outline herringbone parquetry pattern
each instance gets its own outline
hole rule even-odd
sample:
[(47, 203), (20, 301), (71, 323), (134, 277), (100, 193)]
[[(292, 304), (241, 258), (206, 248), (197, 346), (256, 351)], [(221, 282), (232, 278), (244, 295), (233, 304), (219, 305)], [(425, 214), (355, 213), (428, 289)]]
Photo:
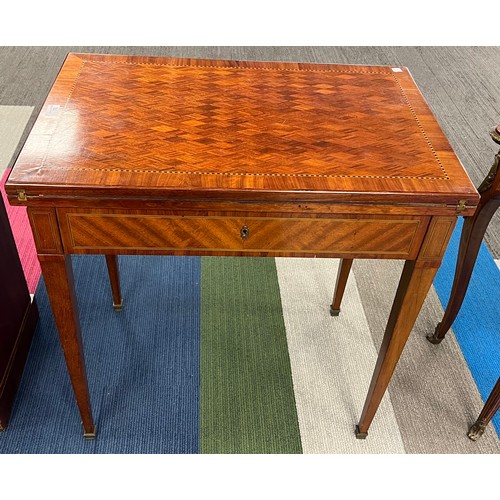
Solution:
[[(445, 177), (409, 106), (401, 114), (401, 102), (406, 99), (393, 74), (384, 68), (367, 71), (291, 71), (242, 68), (203, 68), (192, 66), (144, 65), (107, 62), (85, 62), (59, 126), (63, 129), (75, 125), (72, 104), (94, 116), (77, 117), (82, 125), (78, 130), (85, 141), (79, 154), (84, 156), (86, 168), (137, 169), (199, 173), (211, 171), (214, 162), (227, 174), (298, 176), (305, 171), (331, 176), (380, 176), (380, 165), (386, 165), (385, 175), (404, 175), (410, 177)], [(392, 138), (388, 146), (380, 143), (380, 135)], [(102, 85), (99, 89), (90, 75), (98, 75)], [(378, 89), (375, 96), (365, 92), (370, 87)], [(392, 148), (394, 141), (405, 147)], [(106, 107), (99, 107), (98, 102), (106, 102)], [(413, 160), (408, 165), (408, 154)]]

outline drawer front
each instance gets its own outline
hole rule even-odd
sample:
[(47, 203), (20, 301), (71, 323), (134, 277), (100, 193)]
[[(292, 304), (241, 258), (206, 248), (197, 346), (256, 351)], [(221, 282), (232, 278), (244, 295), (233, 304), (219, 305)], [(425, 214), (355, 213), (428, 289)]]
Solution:
[(81, 213), (60, 208), (59, 218), (65, 251), (71, 253), (117, 253), (164, 252), (194, 254), (199, 251), (203, 256), (211, 252), (215, 255), (225, 254), (266, 253), (284, 255), (288, 254), (341, 255), (351, 254), (361, 256), (385, 256), (389, 258), (411, 258), (416, 254), (426, 228), (427, 218), (409, 217), (400, 217), (392, 219), (378, 218), (329, 218), (251, 217), (152, 215), (121, 213)]

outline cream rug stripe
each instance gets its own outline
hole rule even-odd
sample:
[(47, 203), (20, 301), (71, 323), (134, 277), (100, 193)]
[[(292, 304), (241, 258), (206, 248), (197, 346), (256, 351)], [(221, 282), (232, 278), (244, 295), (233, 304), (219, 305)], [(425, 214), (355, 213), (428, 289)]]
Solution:
[[(18, 252), (20, 256), (30, 293), (34, 294), (39, 280), (40, 272), (40, 265), (37, 258), (31, 231), (27, 230), (28, 222), (26, 212), (26, 207), (12, 207), (8, 202), (2, 185), (2, 198), (7, 210)], [(7, 169), (11, 167), (20, 141), (34, 109), (32, 106), (12, 106), (0, 106), (0, 178), (3, 179)]]
[(377, 356), (372, 337), (356, 285), (356, 281), (352, 275), (345, 293), (342, 314), (338, 317), (330, 317), (329, 308), (339, 261), (335, 259), (315, 259), (277, 258), (276, 262), (294, 386), (298, 417), (304, 453), (405, 453), (404, 446), (390, 398), (385, 396), (366, 440), (355, 439), (354, 428), (360, 416)]
[[(389, 392), (401, 435), (407, 453), (458, 453), (462, 454), (481, 453), (500, 453), (500, 443), (493, 426), (489, 426), (482, 438), (474, 443), (466, 437), (467, 429), (475, 420), (484, 404), (459, 346), (452, 331), (448, 333), (445, 341), (438, 346), (430, 344), (425, 338), (426, 333), (433, 332), (437, 323), (443, 317), (443, 308), (435, 290), (431, 288), (390, 383)], [(386, 323), (402, 268), (402, 261), (387, 261), (356, 260), (350, 278), (355, 278), (367, 320), (377, 349), (381, 343)], [(358, 313), (346, 303), (341, 314), (348, 316)], [(387, 427), (382, 432), (387, 435), (393, 430)], [(379, 417), (375, 416), (374, 425)]]
[(0, 106), (0, 178), (8, 166), (17, 147), (27, 123), (34, 109), (32, 106)]

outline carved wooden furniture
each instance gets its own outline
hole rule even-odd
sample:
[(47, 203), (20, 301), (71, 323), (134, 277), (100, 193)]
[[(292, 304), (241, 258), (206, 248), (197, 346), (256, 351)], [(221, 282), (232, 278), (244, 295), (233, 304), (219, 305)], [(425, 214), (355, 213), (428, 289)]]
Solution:
[[(464, 300), (485, 232), (492, 217), (500, 205), (500, 175), (499, 171), (500, 157), (500, 150), (495, 156), (494, 162), (487, 176), (478, 189), (481, 196), (476, 212), (473, 216), (465, 219), (462, 231), (457, 260), (457, 264), (449, 301), (442, 320), (436, 327), (434, 334), (426, 336), (431, 343), (438, 344), (442, 341), (455, 320)], [(480, 415), (467, 434), (471, 439), (476, 440), (483, 434), (486, 427), (500, 406), (500, 379), (493, 389)], [(500, 124), (490, 134), (493, 140), (500, 145)]]
[(13, 404), (38, 318), (38, 310), (35, 299), (31, 299), (3, 201), (0, 195), (0, 336), (0, 431), (4, 431), (7, 427)]
[[(431, 343), (438, 344), (442, 341), (456, 318), (465, 297), (482, 241), (490, 220), (500, 205), (500, 175), (498, 171), (500, 159), (500, 150), (496, 155), (492, 168), (485, 179), (479, 187), (480, 199), (476, 212), (473, 216), (465, 219), (460, 240), (456, 269), (449, 301), (442, 320), (436, 327), (434, 334), (426, 336)], [(496, 143), (500, 145), (500, 124), (490, 135)]]
[(472, 216), (479, 197), (406, 68), (398, 67), (272, 63), (69, 54), (63, 66), (11, 174), (6, 187), (11, 203), (27, 205), (43, 274), (86, 435), (95, 435), (82, 348), (70, 254), (145, 254), (319, 257), (402, 259), (406, 260), (356, 435), (359, 439), (365, 437), (441, 260), (458, 215)]

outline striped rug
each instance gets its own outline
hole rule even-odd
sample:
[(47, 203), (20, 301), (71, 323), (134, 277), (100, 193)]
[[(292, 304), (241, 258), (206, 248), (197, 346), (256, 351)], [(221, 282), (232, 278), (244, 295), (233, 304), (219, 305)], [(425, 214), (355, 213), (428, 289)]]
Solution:
[[(432, 346), (424, 338), (443, 313), (434, 289), (429, 296), (365, 442), (355, 439), (353, 431), (364, 401), (386, 315), (398, 276), (396, 266), (383, 262), (358, 261), (349, 282), (342, 312), (338, 318), (329, 317), (328, 306), (338, 261), (322, 259), (248, 259), (244, 258), (120, 257), (125, 310), (119, 314), (112, 309), (104, 259), (98, 255), (73, 257), (93, 408), (99, 437), (92, 442), (83, 441), (78, 416), (42, 279), (36, 293), (41, 315), (8, 431), (0, 435), (0, 453), (453, 453), (499, 453), (499, 441), (493, 425), (476, 444), (464, 435), (482, 405), (476, 372), (486, 379), (499, 367), (482, 369), (482, 355), (468, 357), (462, 339), (451, 333), (440, 347)], [(480, 325), (481, 312), (474, 323)]]
[[(464, 307), (446, 341), (435, 347), (424, 339), (442, 317), (453, 274), (460, 227), (457, 228), (433, 287), (427, 299), (366, 440), (357, 440), (353, 432), (361, 411), (402, 266), (402, 262), (359, 260), (354, 263), (340, 317), (332, 318), (328, 311), (339, 261), (332, 259), (223, 258), (120, 256), (120, 268), (125, 307), (122, 312), (114, 312), (103, 256), (73, 256), (90, 390), (98, 438), (85, 442), (42, 279), (36, 290), (40, 319), (9, 426), (0, 436), (0, 453), (64, 453), (345, 454), (500, 453), (498, 415), (480, 440), (474, 444), (466, 436), (467, 427), (474, 421), (500, 371), (499, 352), (500, 327), (494, 322), (499, 315), (500, 271), (483, 247)], [(22, 259), (37, 260), (26, 252)]]

